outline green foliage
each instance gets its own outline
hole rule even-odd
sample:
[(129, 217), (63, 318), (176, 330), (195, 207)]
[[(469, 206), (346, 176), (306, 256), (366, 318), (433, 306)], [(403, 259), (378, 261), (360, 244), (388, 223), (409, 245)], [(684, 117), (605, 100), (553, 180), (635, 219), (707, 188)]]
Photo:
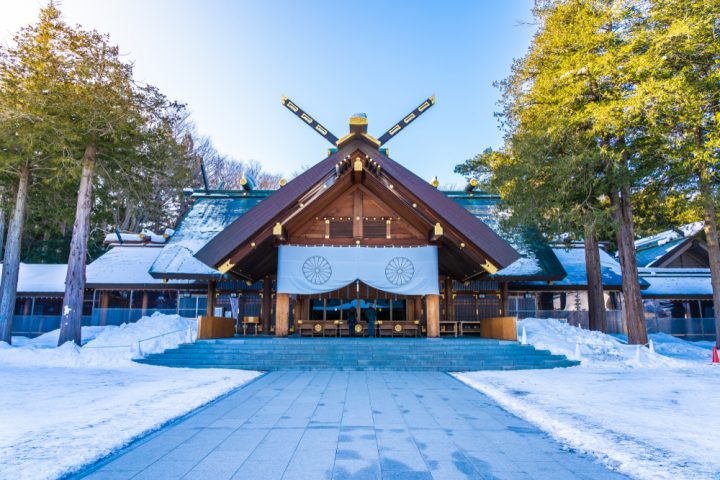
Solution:
[(527, 54), (514, 62), (511, 75), (498, 84), (502, 93), (500, 119), (506, 132), (506, 143), (500, 151), (487, 151), (456, 167), (456, 172), (483, 180), (486, 187), (502, 194), (512, 223), (527, 223), (538, 226), (548, 237), (563, 234), (579, 239), (586, 225), (594, 224), (601, 237), (608, 238), (616, 226), (611, 214), (611, 199), (625, 189), (632, 195), (638, 230), (641, 234), (702, 218), (701, 179), (705, 178), (715, 197), (717, 184), (718, 140), (717, 130), (720, 80), (720, 2), (689, 0), (606, 1), (602, 0), (561, 0), (538, 2), (534, 11), (539, 27)]

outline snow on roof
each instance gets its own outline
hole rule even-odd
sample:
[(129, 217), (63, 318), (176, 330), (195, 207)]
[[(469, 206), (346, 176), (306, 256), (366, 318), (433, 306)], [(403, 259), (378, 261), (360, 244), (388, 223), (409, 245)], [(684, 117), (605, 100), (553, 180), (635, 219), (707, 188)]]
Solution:
[(712, 296), (711, 275), (709, 269), (699, 268), (639, 268), (639, 277), (651, 285), (646, 289), (642, 291), (642, 296), (647, 297), (667, 297), (665, 298), (692, 296)]
[(107, 244), (140, 243), (161, 244), (165, 244), (167, 240), (175, 231), (171, 229), (166, 229), (162, 235), (156, 233), (148, 229), (143, 229), (140, 233), (114, 232), (106, 234), (104, 241)]
[[(554, 248), (552, 249), (568, 275), (564, 279), (554, 283), (557, 285), (587, 285), (587, 275), (585, 259), (585, 247), (573, 247), (571, 248)], [(618, 262), (602, 249), (599, 249), (600, 261), (602, 280), (604, 286), (622, 286), (622, 277), (621, 268)]]
[(681, 238), (687, 238), (695, 235), (699, 233), (703, 230), (704, 224), (702, 221), (698, 221), (680, 226), (676, 229), (672, 229), (666, 230), (654, 235), (635, 240), (635, 245), (638, 249), (649, 246), (661, 246), (671, 241)]
[[(63, 294), (65, 290), (65, 280), (67, 269), (67, 264), (32, 264), (20, 263), (17, 292), (27, 294), (54, 293)], [(0, 274), (2, 271), (2, 264), (0, 264)]]
[(684, 225), (677, 228), (664, 231), (657, 234), (639, 239), (634, 242), (635, 243), (638, 266), (643, 267), (649, 267), (672, 251), (677, 247), (683, 244), (691, 238), (695, 236), (703, 230), (704, 224), (702, 221), (692, 223)]
[(263, 191), (252, 192), (243, 192), (242, 195), (204, 196), (197, 198), (191, 208), (181, 220), (175, 232), (152, 265), (151, 272), (158, 277), (166, 276), (170, 278), (176, 275), (198, 275), (220, 277), (220, 272), (208, 266), (193, 256), (199, 250), (227, 226), (256, 205), (271, 192)]
[(101, 287), (105, 285), (155, 285), (163, 283), (162, 279), (155, 279), (149, 273), (149, 269), (163, 249), (140, 246), (115, 246), (87, 266), (86, 276), (87, 280), (86, 285), (92, 287)]

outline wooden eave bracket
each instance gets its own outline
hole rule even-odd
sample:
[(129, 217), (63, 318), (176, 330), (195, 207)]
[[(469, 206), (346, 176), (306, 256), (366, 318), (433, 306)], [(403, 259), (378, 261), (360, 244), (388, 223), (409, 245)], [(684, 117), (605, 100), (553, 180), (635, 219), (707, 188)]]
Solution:
[(433, 226), (429, 235), (429, 241), (431, 242), (435, 242), (439, 241), (442, 237), (444, 233), (443, 228), (439, 222)]
[(278, 241), (283, 242), (287, 241), (288, 237), (287, 231), (286, 230), (280, 222), (278, 222), (274, 225), (272, 233), (273, 235)]

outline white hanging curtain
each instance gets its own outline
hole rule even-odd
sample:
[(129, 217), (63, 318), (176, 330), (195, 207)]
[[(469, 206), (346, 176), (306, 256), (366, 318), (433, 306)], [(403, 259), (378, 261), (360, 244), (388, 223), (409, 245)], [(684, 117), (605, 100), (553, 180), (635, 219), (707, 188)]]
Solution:
[(376, 289), (396, 294), (411, 295), (439, 294), (438, 279), (438, 263), (437, 246), (409, 247), (381, 247), (293, 246), (279, 246), (277, 285), (277, 292), (292, 294), (314, 294), (327, 292), (339, 289), (358, 280)]

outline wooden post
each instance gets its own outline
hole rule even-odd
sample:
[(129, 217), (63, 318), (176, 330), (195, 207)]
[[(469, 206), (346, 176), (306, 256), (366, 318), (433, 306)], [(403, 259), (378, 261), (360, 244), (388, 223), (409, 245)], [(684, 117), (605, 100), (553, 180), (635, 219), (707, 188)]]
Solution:
[(148, 291), (143, 291), (142, 303), (141, 310), (141, 316), (145, 316), (147, 313), (147, 311), (149, 303), (149, 298)]
[(23, 313), (24, 316), (28, 316), (31, 315), (32, 298), (27, 297), (24, 302)]
[(262, 314), (262, 330), (264, 334), (270, 334), (272, 307), (272, 280), (270, 276), (266, 275), (263, 280), (263, 295), (261, 312)]
[(110, 297), (109, 295), (109, 291), (101, 291), (100, 308), (101, 310), (99, 322), (99, 325), (102, 326), (106, 325), (107, 315), (107, 311), (109, 304)]
[(454, 313), (454, 302), (452, 290), (453, 285), (453, 281), (451, 277), (447, 276), (445, 278), (444, 291), (445, 289), (445, 321), (454, 321), (455, 316)]
[(289, 295), (285, 293), (276, 293), (276, 305), (275, 310), (276, 314), (275, 329), (275, 336), (280, 337), (285, 337), (288, 335), (289, 321)]
[(208, 283), (208, 288), (206, 308), (206, 317), (210, 317), (214, 316), (215, 301), (216, 289), (216, 281), (210, 280)]
[(439, 305), (439, 295), (436, 294), (426, 295), (427, 333), (427, 337), (432, 338), (439, 337), (439, 322), (440, 318)]
[(508, 282), (500, 282), (500, 316), (509, 316), (509, 303), (508, 286)]

